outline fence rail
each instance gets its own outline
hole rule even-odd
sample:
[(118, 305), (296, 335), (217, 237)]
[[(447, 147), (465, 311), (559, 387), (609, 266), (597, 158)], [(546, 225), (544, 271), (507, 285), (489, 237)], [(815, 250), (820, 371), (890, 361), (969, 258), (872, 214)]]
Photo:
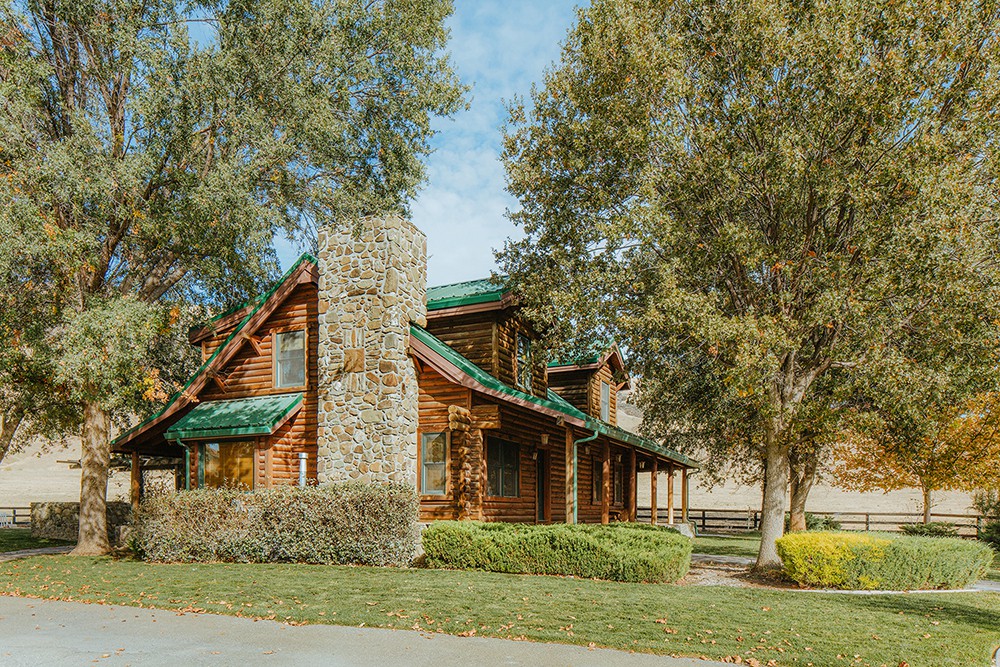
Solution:
[[(892, 532), (901, 531), (901, 525), (923, 522), (923, 513), (891, 512), (808, 512), (814, 516), (834, 519), (841, 524), (842, 529), (862, 531), (874, 530)], [(760, 510), (743, 510), (689, 509), (688, 514), (689, 522), (694, 523), (701, 532), (723, 531), (728, 532), (752, 532), (760, 529)], [(985, 521), (982, 516), (975, 514), (959, 514), (931, 513), (931, 520), (954, 524), (961, 536), (974, 537)], [(640, 521), (650, 521), (650, 507), (638, 507), (636, 518)], [(658, 523), (666, 523), (668, 518), (666, 509), (658, 508)], [(681, 521), (679, 510), (675, 510), (675, 521)]]
[(0, 507), (0, 528), (23, 527), (30, 527), (30, 507)]

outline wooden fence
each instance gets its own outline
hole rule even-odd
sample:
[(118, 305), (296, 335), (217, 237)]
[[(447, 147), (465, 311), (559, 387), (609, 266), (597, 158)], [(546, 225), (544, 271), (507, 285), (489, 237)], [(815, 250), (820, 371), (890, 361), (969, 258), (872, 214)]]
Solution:
[[(808, 512), (814, 516), (831, 518), (839, 522), (843, 530), (899, 532), (902, 525), (923, 522), (923, 513), (889, 512)], [(688, 513), (689, 522), (695, 524), (701, 533), (722, 532), (748, 532), (760, 530), (760, 510), (738, 510), (690, 509)], [(984, 521), (983, 516), (972, 514), (944, 514), (932, 513), (931, 521), (955, 524), (961, 536), (974, 537)], [(638, 521), (648, 522), (650, 518), (650, 507), (641, 507), (636, 509)], [(658, 521), (662, 524), (667, 523), (667, 511), (658, 507)], [(680, 522), (680, 511), (675, 508), (675, 521)]]
[(30, 507), (0, 507), (0, 528), (23, 527), (29, 527), (31, 522)]

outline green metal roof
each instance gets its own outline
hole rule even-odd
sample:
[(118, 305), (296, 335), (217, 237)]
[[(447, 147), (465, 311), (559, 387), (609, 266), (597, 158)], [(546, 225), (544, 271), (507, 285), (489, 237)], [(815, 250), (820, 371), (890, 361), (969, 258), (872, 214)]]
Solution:
[(170, 441), (193, 439), (225, 438), (229, 437), (270, 435), (285, 422), (286, 418), (303, 403), (302, 393), (295, 393), (228, 400), (208, 401), (199, 404), (165, 432), (165, 438)]
[(586, 365), (597, 364), (601, 359), (600, 355), (595, 353), (593, 356), (577, 359), (573, 361), (557, 360), (552, 361), (547, 364), (547, 368), (552, 368), (566, 366)]
[(304, 263), (318, 264), (316, 258), (305, 252), (296, 262), (269, 291), (248, 303), (257, 302), (255, 306), (240, 322), (229, 335), (202, 364), (180, 391), (176, 392), (160, 410), (138, 424), (122, 433), (111, 442), (112, 448), (127, 439), (146, 425), (162, 416), (176, 403), (178, 399), (187, 394), (190, 388), (195, 381), (234, 340), (243, 327), (263, 306), (267, 301), (296, 271)]
[(508, 291), (505, 286), (496, 282), (491, 278), (482, 279), (434, 287), (427, 289), (427, 310), (433, 310), (500, 301)]
[(547, 398), (543, 399), (512, 387), (502, 382), (473, 363), (424, 329), (416, 325), (411, 325), (411, 335), (478, 383), (491, 390), (543, 407), (556, 411), (584, 422), (585, 427), (596, 431), (604, 435), (665, 457), (687, 466), (698, 467), (697, 462), (656, 442), (589, 416), (551, 390), (547, 390)]

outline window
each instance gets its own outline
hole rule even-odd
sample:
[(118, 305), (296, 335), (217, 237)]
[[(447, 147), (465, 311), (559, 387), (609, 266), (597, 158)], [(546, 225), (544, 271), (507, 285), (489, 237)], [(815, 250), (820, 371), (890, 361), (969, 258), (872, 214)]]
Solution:
[(253, 442), (228, 442), (226, 443), (205, 443), (200, 446), (198, 464), (199, 488), (236, 488), (252, 490), (254, 486), (254, 468), (255, 452)]
[(517, 363), (516, 373), (518, 385), (525, 390), (530, 392), (532, 388), (532, 374), (533, 370), (532, 365), (531, 342), (529, 338), (522, 334), (518, 334), (517, 339)]
[(614, 504), (619, 505), (624, 504), (624, 474), (623, 465), (619, 462), (614, 462), (612, 465), (612, 476), (613, 498)]
[(519, 470), (520, 466), (519, 453), (519, 448), (517, 444), (490, 438), (487, 447), (487, 470), (488, 492), (490, 496), (509, 497), (519, 497)]
[(449, 444), (448, 433), (422, 433), (421, 444), (421, 493), (428, 495), (446, 495), (447, 486), (449, 451)]
[(301, 387), (305, 385), (305, 330), (276, 333), (274, 339), (275, 388)]
[(591, 500), (592, 504), (598, 504), (602, 502), (603, 498), (603, 460), (597, 456), (592, 459), (592, 487)]
[(600, 397), (600, 419), (606, 422), (608, 422), (610, 418), (610, 384), (602, 381), (600, 389), (601, 390)]

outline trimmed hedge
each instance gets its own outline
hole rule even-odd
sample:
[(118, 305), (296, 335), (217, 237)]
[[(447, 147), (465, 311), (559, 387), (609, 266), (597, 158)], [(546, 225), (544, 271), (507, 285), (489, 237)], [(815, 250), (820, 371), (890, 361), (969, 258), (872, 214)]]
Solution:
[(981, 543), (954, 538), (901, 536), (887, 533), (816, 532), (787, 534), (777, 541), (777, 550), (783, 561), (785, 575), (803, 586), (857, 590), (915, 590), (963, 588), (982, 577), (993, 558), (992, 550)]
[(346, 483), (319, 487), (280, 486), (250, 493), (233, 489), (193, 490), (154, 496), (144, 500), (137, 515), (130, 544), (140, 558), (157, 562), (290, 562), (331, 564), (408, 565), (415, 555), (419, 536), (417, 520), (418, 500), (412, 488), (399, 485), (386, 486), (356, 483)]
[(542, 525), (463, 521), (459, 522), (435, 522), (423, 532), (422, 540), (428, 566), (437, 568), (472, 569), (506, 573), (564, 575), (628, 582), (675, 582), (688, 572), (692, 547), (691, 540), (672, 529), (632, 523), (616, 523), (605, 525)]
[(958, 529), (955, 524), (944, 522), (930, 522), (924, 523), (905, 524), (900, 527), (904, 534), (914, 536), (939, 537), (958, 537)]

